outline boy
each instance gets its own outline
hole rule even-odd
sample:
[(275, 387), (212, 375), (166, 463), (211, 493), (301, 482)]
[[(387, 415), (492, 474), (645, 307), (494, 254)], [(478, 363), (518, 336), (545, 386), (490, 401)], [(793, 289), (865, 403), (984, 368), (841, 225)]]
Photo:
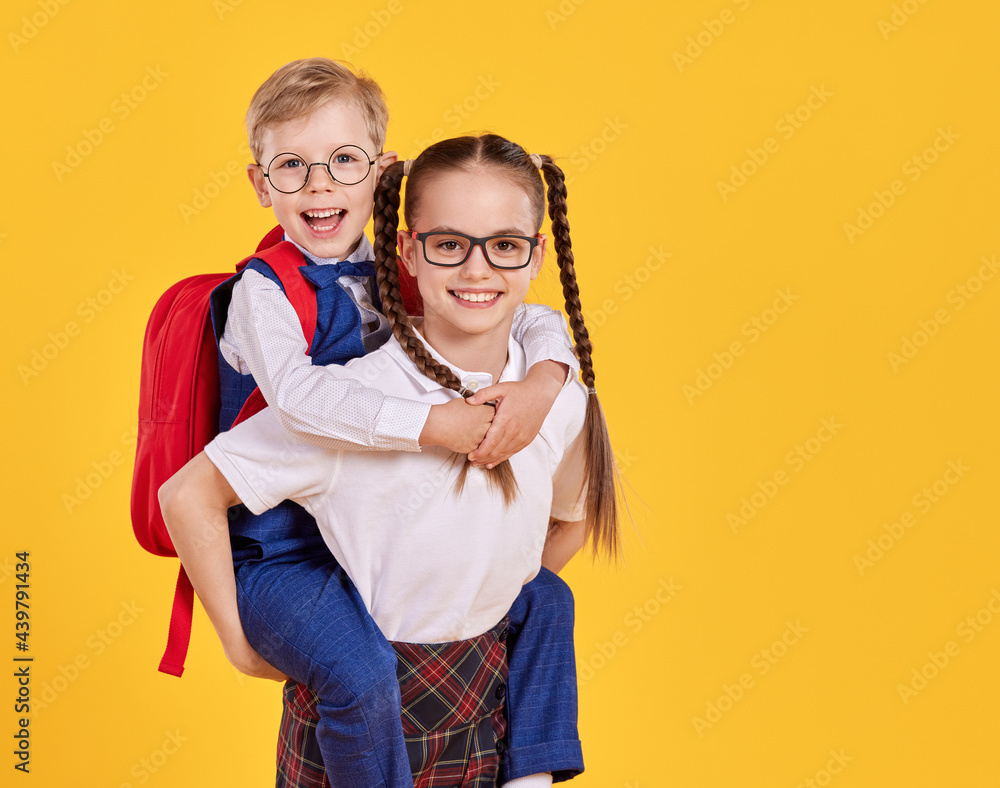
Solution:
[[(542, 307), (521, 315), (514, 331), (524, 345), (533, 365), (525, 381), (487, 388), (470, 402), (461, 400), (431, 407), (387, 396), (338, 376), (337, 364), (380, 347), (391, 335), (380, 311), (372, 275), (372, 249), (363, 231), (371, 215), (376, 179), (397, 155), (383, 150), (388, 114), (379, 87), (372, 81), (330, 61), (316, 58), (287, 64), (268, 79), (255, 94), (246, 119), (255, 162), (247, 170), (261, 206), (273, 209), (286, 238), (303, 253), (303, 274), (317, 289), (317, 329), (311, 345), (304, 339), (298, 319), (271, 270), (259, 260), (213, 294), (213, 313), (219, 337), (223, 405), (220, 428), (228, 429), (249, 393), (257, 385), (284, 428), (310, 442), (341, 449), (419, 451), (420, 445), (440, 445), (491, 466), (530, 442), (576, 363), (560, 315)], [(333, 785), (402, 787), (411, 783), (402, 734), (395, 653), (374, 624), (354, 588), (327, 549), (311, 516), (288, 501), (258, 518), (238, 506), (229, 522), (234, 564), (191, 578), (233, 664), (246, 674), (279, 679), (284, 673), (310, 686), (319, 695), (317, 739)], [(523, 633), (572, 626), (572, 607), (564, 601), (568, 590), (553, 576), (526, 590), (521, 609), (544, 610), (553, 621), (532, 621)], [(559, 757), (536, 768), (537, 744), (510, 777), (555, 770), (580, 771), (575, 754), (567, 759), (564, 734), (559, 734)], [(533, 648), (530, 636), (521, 634), (519, 654)], [(575, 696), (568, 699), (565, 714), (575, 716)], [(378, 494), (378, 479), (371, 479), (371, 494)], [(499, 402), (495, 416), (487, 401)]]

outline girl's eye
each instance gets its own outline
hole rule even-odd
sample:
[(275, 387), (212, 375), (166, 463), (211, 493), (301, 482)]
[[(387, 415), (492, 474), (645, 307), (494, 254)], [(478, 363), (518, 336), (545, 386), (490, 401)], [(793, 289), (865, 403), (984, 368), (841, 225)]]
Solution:
[(507, 256), (519, 253), (522, 244), (518, 239), (508, 238), (499, 238), (494, 240), (491, 246), (491, 251), (499, 255)]

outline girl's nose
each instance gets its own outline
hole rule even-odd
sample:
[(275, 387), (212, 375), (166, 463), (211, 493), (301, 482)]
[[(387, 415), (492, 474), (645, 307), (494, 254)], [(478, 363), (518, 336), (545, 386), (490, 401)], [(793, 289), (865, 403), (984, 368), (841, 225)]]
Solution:
[(462, 275), (470, 278), (485, 278), (491, 275), (491, 268), (486, 258), (481, 244), (477, 244), (471, 251), (469, 256), (462, 266)]

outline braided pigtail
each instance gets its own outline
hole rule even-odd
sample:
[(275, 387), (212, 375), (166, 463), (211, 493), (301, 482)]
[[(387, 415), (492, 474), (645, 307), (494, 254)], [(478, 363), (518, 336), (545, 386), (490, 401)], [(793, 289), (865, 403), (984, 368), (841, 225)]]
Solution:
[(548, 188), (548, 209), (567, 314), (581, 368), (581, 378), (588, 391), (584, 429), (587, 443), (585, 466), (586, 490), (587, 534), (595, 554), (603, 553), (616, 560), (620, 557), (621, 545), (617, 506), (617, 490), (619, 479), (605, 419), (594, 385), (595, 379), (592, 358), (593, 347), (584, 321), (577, 282), (567, 216), (565, 175), (549, 156), (541, 156), (541, 169)]
[[(374, 222), (374, 248), (377, 280), (383, 312), (391, 325), (394, 336), (409, 358), (423, 374), (445, 387), (460, 393), (467, 399), (473, 392), (465, 390), (461, 382), (450, 368), (434, 359), (414, 329), (402, 301), (397, 258), (397, 236), (399, 220), (400, 190), (404, 174), (404, 162), (395, 162), (384, 171), (375, 192)], [(486, 471), (488, 482), (501, 492), (505, 505), (509, 505), (516, 497), (517, 483), (509, 462), (505, 461)], [(456, 481), (456, 489), (460, 494), (464, 487), (470, 466), (467, 457)], [(455, 456), (456, 462), (461, 462), (460, 454)]]

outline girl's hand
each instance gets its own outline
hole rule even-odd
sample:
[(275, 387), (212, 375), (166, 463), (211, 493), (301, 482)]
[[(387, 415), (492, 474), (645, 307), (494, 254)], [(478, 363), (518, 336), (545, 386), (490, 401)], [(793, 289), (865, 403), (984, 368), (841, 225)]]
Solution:
[(467, 454), (478, 447), (487, 433), (495, 415), (494, 407), (481, 404), (473, 405), (466, 399), (458, 398), (444, 404), (431, 406), (427, 419), (418, 441), (422, 446), (437, 445), (461, 454)]
[(554, 361), (544, 361), (532, 366), (524, 380), (519, 382), (504, 382), (480, 390), (467, 401), (474, 404), (496, 401), (496, 413), (483, 441), (469, 456), (470, 462), (476, 466), (482, 465), (491, 468), (515, 454), (534, 440), (565, 382), (568, 370), (566, 366)]

